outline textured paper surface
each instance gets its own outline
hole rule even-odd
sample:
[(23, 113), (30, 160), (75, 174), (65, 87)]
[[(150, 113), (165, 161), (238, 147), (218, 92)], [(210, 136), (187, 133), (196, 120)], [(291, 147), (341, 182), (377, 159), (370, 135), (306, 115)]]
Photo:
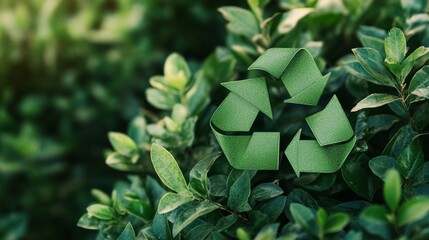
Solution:
[[(277, 170), (279, 165), (280, 144), (280, 134), (276, 132), (249, 132), (259, 112), (261, 112), (272, 119), (272, 111), (265, 79), (261, 77), (225, 83), (221, 84), (227, 88), (230, 92), (212, 116), (211, 127), (216, 138), (226, 157), (232, 166), (238, 169), (253, 170)], [(316, 172), (325, 173), (338, 171), (353, 148), (356, 141), (352, 128), (335, 94), (323, 110), (306, 118), (306, 121), (314, 135), (316, 140), (300, 140), (301, 128), (296, 134), (284, 152), (291, 164), (295, 172), (299, 176), (301, 172)], [(270, 74), (282, 82), (291, 97), (285, 100), (285, 104), (317, 105), (329, 78), (329, 74), (323, 76), (320, 72), (310, 53), (306, 49), (283, 48), (274, 48), (268, 50), (262, 55), (250, 66), (248, 70), (261, 70)]]

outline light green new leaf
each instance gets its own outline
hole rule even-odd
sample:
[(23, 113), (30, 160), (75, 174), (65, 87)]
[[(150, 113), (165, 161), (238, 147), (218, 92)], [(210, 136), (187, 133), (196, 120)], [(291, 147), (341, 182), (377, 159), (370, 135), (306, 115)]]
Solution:
[(109, 132), (108, 136), (109, 140), (113, 147), (115, 151), (116, 151), (124, 155), (130, 155), (137, 152), (138, 151), (137, 147), (135, 143), (131, 138), (126, 135), (122, 133), (116, 132)]
[(263, 18), (263, 10), (265, 6), (270, 0), (247, 0), (247, 2), (250, 7), (254, 13), (257, 17), (260, 22), (262, 22)]
[(333, 233), (341, 231), (345, 226), (349, 223), (350, 219), (349, 215), (339, 212), (328, 216), (328, 217), (324, 226), (324, 232), (327, 233)]
[(413, 62), (413, 64), (416, 60), (424, 55), (429, 52), (429, 48), (425, 48), (424, 46), (421, 46), (418, 48), (407, 57), (404, 61), (405, 62)]
[(410, 200), (409, 200), (405, 203), (398, 209), (397, 216), (397, 222), (399, 227), (409, 224), (418, 220), (428, 215), (429, 213), (429, 198), (425, 197), (418, 197)]
[(93, 204), (89, 206), (86, 208), (89, 217), (94, 217), (103, 220), (111, 220), (115, 218), (115, 214), (114, 210), (110, 207), (105, 205), (99, 204)]
[(224, 17), (224, 18), (230, 22), (227, 26), (228, 30), (232, 32), (237, 34), (247, 36), (245, 37), (251, 38), (259, 33), (259, 25), (254, 15), (249, 11), (241, 8), (235, 7), (222, 7), (218, 9)]
[(243, 212), (251, 210), (251, 208), (249, 204), (248, 205), (248, 201), (251, 191), (251, 185), (249, 173), (245, 171), (240, 176), (233, 184), (230, 189), (229, 194), (227, 205), (230, 208), (240, 212)]
[(355, 55), (357, 59), (365, 70), (372, 76), (379, 81), (380, 85), (383, 85), (393, 87), (397, 85), (395, 77), (389, 71), (384, 64), (384, 60), (380, 53), (376, 50), (371, 48), (356, 48), (352, 50)]
[(392, 211), (392, 212), (396, 210), (401, 199), (401, 179), (399, 173), (395, 170), (392, 169), (387, 171), (385, 177), (384, 192), (384, 197), (385, 201), (389, 207)]
[(158, 213), (160, 214), (164, 214), (174, 210), (175, 209), (180, 206), (193, 200), (193, 197), (190, 195), (182, 195), (170, 192), (168, 192), (160, 199), (158, 207)]
[(122, 232), (117, 239), (118, 240), (135, 240), (135, 233), (133, 227), (130, 222), (126, 225), (125, 229)]
[(419, 88), (413, 91), (412, 94), (418, 97), (421, 97), (425, 99), (429, 99), (429, 86), (426, 88)]
[(396, 96), (388, 94), (380, 93), (375, 93), (368, 96), (359, 102), (351, 111), (351, 112), (355, 112), (364, 109), (370, 108), (374, 108), (382, 106), (395, 101), (400, 100), (400, 98)]
[(315, 223), (315, 211), (301, 204), (296, 203), (292, 203), (290, 206), (290, 210), (293, 218), (296, 223), (297, 223), (304, 229), (310, 233), (315, 236), (319, 236), (319, 231)]
[(87, 213), (83, 214), (85, 215), (82, 215), (77, 224), (77, 226), (85, 229), (92, 230), (98, 230), (99, 228), (99, 219), (98, 219), (94, 217), (89, 217)]
[(165, 62), (164, 67), (164, 75), (166, 83), (171, 87), (172, 87), (180, 91), (183, 90), (186, 85), (189, 81), (191, 77), (191, 72), (184, 58), (180, 55), (176, 53), (171, 53), (168, 57)]
[(163, 183), (169, 188), (179, 193), (188, 193), (188, 188), (186, 182), (182, 173), (175, 159), (166, 149), (161, 146), (157, 144), (152, 144), (151, 151), (151, 160), (155, 170), (157, 174)]
[(397, 163), (400, 173), (407, 179), (415, 175), (422, 166), (424, 162), (424, 158), (422, 146), (420, 142), (418, 141), (413, 141), (408, 146), (399, 156), (397, 160)]
[(157, 108), (164, 110), (169, 110), (173, 109), (174, 105), (179, 101), (177, 96), (170, 94), (169, 94), (158, 89), (152, 88), (148, 88), (146, 91), (146, 97), (149, 103), (156, 107)]
[(173, 230), (172, 229), (173, 235), (173, 237), (176, 237), (178, 233), (180, 233), (184, 228), (190, 224), (196, 219), (199, 217), (209, 213), (219, 208), (218, 207), (218, 206), (212, 203), (205, 201), (203, 202), (199, 202), (192, 204), (182, 211), (176, 219), (174, 223)]
[(283, 14), (277, 29), (280, 34), (285, 34), (293, 30), (300, 20), (315, 10), (312, 8), (295, 8), (297, 9), (292, 9), (287, 12)]
[(405, 36), (401, 30), (397, 28), (392, 28), (389, 32), (384, 42), (386, 55), (387, 57), (392, 59), (397, 63), (401, 63), (403, 60), (405, 56), (406, 52), (406, 40)]

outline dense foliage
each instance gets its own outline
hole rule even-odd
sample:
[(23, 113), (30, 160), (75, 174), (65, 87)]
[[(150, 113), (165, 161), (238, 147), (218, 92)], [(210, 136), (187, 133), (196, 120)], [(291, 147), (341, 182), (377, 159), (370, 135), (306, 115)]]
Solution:
[[(98, 229), (100, 238), (115, 239), (366, 239), (424, 239), (429, 237), (429, 183), (427, 127), (429, 123), (429, 67), (425, 64), (429, 58), (429, 22), (428, 7), (426, 1), (391, 1), (388, 5), (378, 1), (279, 1), (281, 10), (263, 0), (248, 0), (248, 8), (224, 7), (218, 9), (227, 22), (228, 35), (226, 48), (215, 52), (196, 69), (192, 71), (184, 59), (176, 53), (170, 55), (165, 62), (163, 76), (155, 76), (150, 79), (151, 88), (146, 90), (146, 98), (154, 107), (163, 110), (160, 114), (144, 113), (132, 121), (127, 134), (109, 133), (109, 139), (114, 149), (105, 162), (115, 169), (141, 173), (136, 176), (130, 175), (130, 182), (116, 185), (111, 196), (94, 189), (98, 203), (89, 206), (77, 224), (83, 228)], [(306, 48), (313, 56), (320, 70), (331, 75), (321, 100), (325, 106), (332, 93), (338, 94), (342, 106), (349, 110), (348, 116), (353, 123), (357, 141), (353, 150), (339, 171), (332, 173), (304, 173), (298, 178), (284, 155), (278, 171), (244, 171), (233, 168), (222, 153), (208, 126), (211, 115), (227, 91), (217, 88), (218, 83), (257, 76), (255, 71), (245, 71), (256, 58), (272, 47)], [(290, 142), (295, 132), (301, 127), (305, 138), (314, 138), (302, 120), (316, 111), (310, 108), (286, 105), (282, 102), (289, 94), (273, 79), (267, 83), (274, 114), (273, 120), (258, 118), (252, 129), (280, 131), (283, 146)]]
[[(62, 230), (77, 232), (73, 225), (93, 231), (99, 239), (425, 239), (429, 237), (429, 5), (425, 0), (249, 0), (236, 7), (197, 1), (87, 1), (33, 0), (29, 1), (3, 1), (0, 5), (0, 41), (2, 45), (0, 73), (0, 198), (8, 204), (0, 206), (0, 239), (48, 239), (67, 238)], [(310, 108), (283, 103), (289, 94), (279, 81), (267, 75), (268, 90), (273, 111), (273, 120), (259, 115), (251, 130), (280, 132), (280, 149), (284, 150), (300, 128), (305, 139), (315, 139), (304, 119), (321, 110), (335, 93), (352, 124), (357, 142), (340, 170), (333, 173), (303, 173), (298, 177), (282, 151), (279, 171), (244, 171), (233, 168), (222, 152), (210, 128), (211, 116), (228, 93), (221, 83), (261, 76), (261, 72), (246, 69), (269, 48), (306, 48), (323, 74), (331, 74), (317, 107)], [(102, 157), (103, 152), (106, 165), (118, 171), (108, 170), (100, 162), (84, 163)], [(94, 201), (89, 204), (87, 187), (97, 186), (91, 191)], [(59, 219), (69, 219), (59, 228), (54, 228)], [(76, 208), (83, 213), (86, 204), (86, 212), (78, 219)], [(43, 220), (47, 227), (37, 226)], [(226, 37), (221, 25), (226, 24)], [(108, 141), (113, 149), (106, 150)]]

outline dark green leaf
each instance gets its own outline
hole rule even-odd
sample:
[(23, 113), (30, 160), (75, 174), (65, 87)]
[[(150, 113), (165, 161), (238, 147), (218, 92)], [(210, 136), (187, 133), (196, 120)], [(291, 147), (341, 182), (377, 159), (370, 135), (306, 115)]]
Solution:
[(151, 160), (155, 170), (157, 174), (160, 178), (163, 183), (172, 190), (173, 190), (179, 193), (188, 193), (188, 188), (186, 182), (180, 169), (175, 159), (166, 149), (161, 146), (157, 144), (152, 144), (151, 151)]
[(125, 229), (122, 232), (117, 239), (118, 240), (135, 240), (135, 233), (133, 227), (130, 222), (126, 225)]
[(366, 81), (379, 85), (384, 85), (377, 80), (366, 71), (358, 61), (351, 61), (349, 62), (348, 62), (344, 65), (347, 70), (349, 73), (357, 78), (366, 80)]
[(272, 183), (264, 183), (257, 185), (252, 191), (250, 197), (250, 202), (253, 203), (257, 201), (262, 201), (273, 198), (277, 196), (282, 194), (284, 192), (283, 189), (276, 184)]
[(249, 173), (246, 171), (242, 173), (242, 174), (233, 184), (230, 189), (229, 194), (228, 202), (227, 203), (228, 207), (237, 211), (242, 212), (248, 211), (252, 209), (251, 208), (248, 202), (249, 197), (251, 192), (251, 186)]
[(233, 214), (225, 216), (221, 218), (220, 218), (216, 225), (216, 230), (219, 231), (223, 231), (227, 229), (235, 223), (238, 219), (237, 215)]
[(395, 211), (398, 206), (401, 199), (401, 179), (398, 172), (393, 169), (391, 169), (386, 172), (385, 179), (384, 190), (383, 192), (385, 201), (393, 213)]
[(208, 197), (208, 186), (209, 180), (208, 182), (207, 174), (213, 164), (219, 156), (219, 153), (212, 153), (201, 160), (192, 168), (189, 174), (189, 183), (190, 187), (200, 194), (205, 197)]
[(382, 85), (394, 87), (397, 85), (395, 78), (384, 65), (384, 60), (380, 53), (376, 50), (371, 48), (354, 48), (353, 51), (358, 60), (364, 69), (372, 76)]
[(342, 169), (341, 170), (343, 178), (349, 187), (355, 192), (359, 195), (369, 200), (371, 200), (373, 196), (374, 193), (370, 191), (369, 187), (368, 176), (366, 172), (360, 165), (360, 164), (352, 162), (343, 165)]
[(368, 117), (367, 120), (368, 132), (371, 136), (376, 134), (382, 131), (385, 131), (391, 128), (395, 123), (400, 121), (401, 120), (397, 117), (393, 115), (383, 114), (379, 115), (373, 115)]
[(376, 237), (387, 240), (392, 239), (390, 225), (387, 219), (388, 214), (387, 210), (383, 207), (377, 205), (373, 205), (363, 210), (359, 217), (359, 222), (362, 228), (367, 232), (374, 237)]
[(413, 185), (416, 186), (422, 184), (428, 183), (429, 181), (429, 162), (425, 162), (418, 172), (412, 177), (413, 179)]
[(383, 155), (388, 155), (396, 159), (408, 146), (412, 141), (413, 138), (416, 134), (413, 130), (410, 125), (406, 125), (399, 129), (398, 131), (390, 140), (389, 142), (383, 151)]
[(429, 102), (425, 102), (416, 108), (412, 117), (414, 119), (417, 131), (421, 131), (422, 130), (428, 125), (429, 125)]
[(382, 155), (374, 158), (369, 161), (369, 166), (373, 173), (381, 179), (384, 179), (386, 171), (390, 169), (394, 169), (396, 165), (396, 161), (394, 158), (387, 156)]
[(374, 108), (382, 106), (395, 101), (400, 100), (400, 98), (396, 96), (388, 94), (380, 93), (375, 93), (368, 96), (359, 102), (351, 111), (354, 112), (364, 109), (370, 108)]
[(214, 175), (209, 178), (210, 181), (209, 190), (210, 195), (218, 197), (225, 197), (227, 196), (226, 183), (227, 177), (224, 175)]
[(175, 220), (172, 232), (173, 232), (173, 237), (176, 237), (178, 233), (179, 233), (186, 227), (199, 217), (209, 213), (219, 208), (215, 205), (209, 202), (203, 201), (205, 202), (196, 202), (191, 204), (185, 209), (181, 212), (179, 216)]
[(424, 160), (423, 150), (420, 142), (418, 141), (413, 141), (408, 146), (399, 156), (397, 160), (397, 162), (398, 168), (401, 174), (402, 175), (407, 179), (415, 175), (420, 168), (422, 167)]

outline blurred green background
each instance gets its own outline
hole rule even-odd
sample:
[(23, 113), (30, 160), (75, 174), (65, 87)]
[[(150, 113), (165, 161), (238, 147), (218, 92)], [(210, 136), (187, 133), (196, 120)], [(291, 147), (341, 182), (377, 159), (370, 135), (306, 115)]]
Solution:
[(124, 131), (130, 119), (146, 106), (144, 94), (150, 75), (161, 72), (164, 60), (170, 52), (179, 52), (191, 61), (200, 61), (212, 51), (216, 45), (222, 45), (225, 38), (224, 22), (216, 10), (220, 6), (231, 4), (233, 1), (167, 0), (1, 0), (0, 5), (0, 225), (0, 239), (83, 239), (92, 237), (91, 233), (75, 226), (77, 221), (91, 199), (90, 188), (109, 189), (115, 180), (125, 177), (105, 165), (103, 151), (109, 147), (107, 136), (107, 131)]

